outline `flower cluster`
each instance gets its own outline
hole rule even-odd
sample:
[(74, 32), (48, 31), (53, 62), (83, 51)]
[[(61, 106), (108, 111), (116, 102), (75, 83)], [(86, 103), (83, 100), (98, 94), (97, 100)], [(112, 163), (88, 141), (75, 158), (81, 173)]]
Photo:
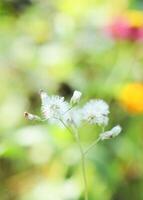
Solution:
[[(75, 127), (75, 128), (79, 127), (82, 123), (82, 122), (86, 122), (90, 124), (94, 124), (105, 128), (108, 124), (110, 111), (109, 110), (109, 105), (104, 101), (100, 99), (91, 100), (84, 105), (83, 107), (79, 107), (77, 106), (81, 98), (82, 94), (80, 91), (74, 91), (73, 95), (71, 98), (70, 102), (65, 101), (64, 97), (56, 96), (50, 96), (45, 92), (41, 90), (40, 92), (41, 102), (42, 105), (41, 108), (43, 119), (35, 115), (25, 112), (25, 117), (30, 120), (41, 120), (57, 123), (61, 123), (67, 127)], [(113, 128), (109, 131), (104, 132), (100, 134), (100, 139), (102, 140), (111, 138), (117, 136), (121, 131), (121, 127), (118, 125)]]
[(109, 113), (110, 113), (108, 104), (104, 101), (100, 99), (91, 100), (88, 102), (82, 107), (78, 107), (82, 94), (80, 91), (74, 91), (73, 95), (71, 98), (70, 102), (65, 101), (64, 97), (56, 96), (50, 96), (42, 90), (40, 91), (41, 103), (42, 104), (41, 108), (43, 119), (38, 116), (32, 114), (27, 112), (24, 114), (27, 119), (32, 120), (47, 121), (49, 122), (60, 123), (71, 133), (72, 133), (79, 148), (81, 159), (83, 177), (84, 187), (84, 200), (88, 200), (88, 196), (87, 183), (85, 165), (85, 157), (88, 151), (93, 147), (100, 141), (108, 139), (113, 138), (119, 135), (122, 129), (119, 125), (118, 125), (107, 131), (103, 131), (100, 133), (98, 138), (85, 150), (83, 148), (81, 144), (80, 137), (80, 135), (78, 131), (78, 127), (84, 122), (88, 123), (92, 125), (97, 125), (102, 127), (102, 130), (104, 130), (107, 125), (108, 125), (109, 117)]

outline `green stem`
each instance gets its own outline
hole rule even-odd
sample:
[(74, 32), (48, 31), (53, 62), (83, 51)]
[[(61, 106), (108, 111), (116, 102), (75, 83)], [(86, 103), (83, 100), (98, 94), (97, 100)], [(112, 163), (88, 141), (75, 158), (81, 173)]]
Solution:
[(87, 200), (88, 200), (88, 192), (87, 183), (86, 174), (85, 159), (84, 151), (83, 150), (80, 142), (80, 138), (78, 132), (76, 132), (75, 138), (80, 150), (81, 156), (82, 171), (83, 175), (84, 187), (85, 188), (84, 191), (84, 199)]
[(72, 132), (70, 128), (66, 125), (62, 119), (60, 119), (61, 122), (70, 133), (75, 136), (75, 139), (79, 148), (81, 156), (82, 171), (84, 184), (84, 199), (87, 200), (88, 200), (88, 192), (87, 183), (86, 174), (85, 159), (84, 150), (83, 152), (82, 146), (80, 142), (80, 137), (78, 132), (77, 129), (73, 132), (75, 133)]
[(63, 113), (64, 116), (66, 113), (74, 108), (74, 104), (73, 106), (71, 106), (68, 110)]
[(59, 119), (59, 120), (68, 131), (70, 133), (73, 135), (73, 134), (70, 128), (66, 125), (62, 119)]
[[(100, 136), (94, 141), (92, 141), (94, 142), (90, 144), (88, 148), (84, 151), (84, 155), (85, 155), (95, 146), (96, 146), (97, 143), (101, 140)], [(104, 133), (105, 129), (104, 125), (103, 127), (102, 125), (102, 133)]]
[(99, 142), (101, 138), (100, 137), (92, 143), (91, 144), (84, 152), (84, 155), (86, 155), (89, 151), (90, 150)]

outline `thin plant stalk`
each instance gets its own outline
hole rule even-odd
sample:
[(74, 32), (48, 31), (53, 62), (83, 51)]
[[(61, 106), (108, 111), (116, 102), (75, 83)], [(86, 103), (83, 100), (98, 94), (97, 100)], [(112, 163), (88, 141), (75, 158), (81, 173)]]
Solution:
[(84, 196), (85, 200), (88, 200), (88, 191), (87, 182), (86, 173), (85, 158), (84, 152), (82, 148), (82, 146), (80, 142), (80, 139), (79, 134), (77, 131), (75, 137), (77, 144), (78, 144), (81, 155), (81, 159), (82, 169), (83, 176), (84, 186)]
[[(100, 136), (95, 140), (94, 140), (84, 152), (84, 155), (88, 153), (93, 147), (97, 145), (97, 143), (101, 140)], [(104, 125), (102, 128), (102, 133), (104, 133), (105, 129)]]
[(93, 147), (97, 145), (97, 144), (100, 140), (101, 138), (100, 137), (92, 143), (91, 144), (84, 152), (84, 155), (86, 155)]
[(82, 172), (83, 176), (84, 188), (84, 199), (87, 200), (88, 200), (88, 192), (87, 183), (86, 172), (85, 161), (85, 157), (83, 149), (80, 141), (80, 137), (78, 132), (77, 129), (76, 129), (73, 134), (72, 130), (62, 121), (64, 120), (60, 119), (61, 122), (64, 126), (71, 134), (75, 136), (75, 139), (80, 151), (81, 157)]

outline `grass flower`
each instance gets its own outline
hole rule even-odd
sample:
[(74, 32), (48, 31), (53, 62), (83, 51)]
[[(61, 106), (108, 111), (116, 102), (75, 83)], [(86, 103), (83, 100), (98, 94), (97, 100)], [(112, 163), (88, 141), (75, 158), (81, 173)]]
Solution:
[(45, 92), (41, 92), (41, 97), (42, 105), (41, 109), (45, 119), (50, 120), (57, 120), (63, 117), (64, 113), (67, 113), (65, 112), (69, 109), (69, 105), (64, 99), (64, 97), (54, 96), (48, 96)]
[(91, 124), (105, 125), (105, 127), (108, 123), (109, 106), (108, 105), (105, 101), (101, 100), (90, 100), (90, 101), (86, 103), (82, 110), (83, 117), (83, 121), (84, 120), (90, 123)]

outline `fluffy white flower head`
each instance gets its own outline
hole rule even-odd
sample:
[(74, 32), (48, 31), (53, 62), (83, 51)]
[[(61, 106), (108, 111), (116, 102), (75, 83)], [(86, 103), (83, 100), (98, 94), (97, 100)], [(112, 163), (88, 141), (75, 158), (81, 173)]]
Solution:
[(101, 134), (100, 135), (101, 140), (103, 140), (113, 138), (119, 135), (122, 130), (121, 126), (119, 125), (116, 126), (112, 128), (112, 129)]
[(41, 95), (42, 107), (42, 112), (45, 118), (48, 119), (60, 119), (69, 108), (69, 107), (68, 103), (64, 101), (64, 97), (54, 96), (48, 96), (45, 92), (43, 93), (42, 91)]
[(75, 90), (72, 97), (71, 98), (70, 103), (73, 105), (79, 103), (80, 99), (81, 99), (82, 93), (79, 91)]
[(109, 108), (108, 104), (105, 101), (101, 100), (90, 100), (88, 103), (87, 102), (83, 108), (83, 120), (87, 121), (91, 124), (106, 125), (108, 124), (108, 120)]

